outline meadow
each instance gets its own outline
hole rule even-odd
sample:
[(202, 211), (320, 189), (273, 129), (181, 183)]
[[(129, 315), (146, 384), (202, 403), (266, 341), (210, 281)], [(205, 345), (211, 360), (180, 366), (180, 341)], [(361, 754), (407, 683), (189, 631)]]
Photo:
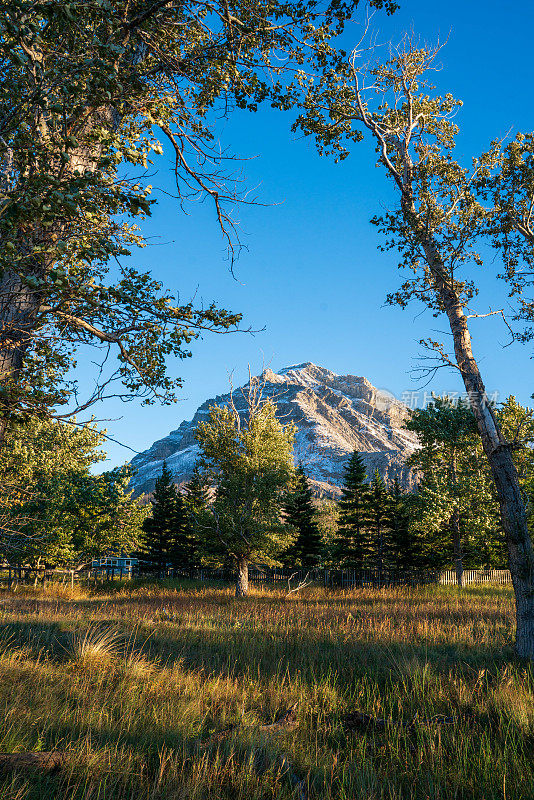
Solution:
[(18, 771), (0, 774), (0, 800), (47, 798), (98, 800), (268, 800), (438, 799), (523, 800), (534, 797), (534, 678), (532, 667), (514, 659), (512, 648), (514, 621), (512, 592), (506, 587), (433, 587), (401, 589), (332, 591), (310, 587), (288, 596), (282, 591), (254, 589), (249, 599), (236, 600), (228, 587), (130, 585), (125, 588), (24, 590), (0, 595), (0, 752), (64, 750), (66, 763), (56, 773)]

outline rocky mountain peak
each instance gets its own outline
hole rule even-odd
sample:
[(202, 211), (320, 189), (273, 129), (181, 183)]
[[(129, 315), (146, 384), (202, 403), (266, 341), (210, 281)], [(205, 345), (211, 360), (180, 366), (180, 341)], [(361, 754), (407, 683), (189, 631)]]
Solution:
[[(275, 402), (279, 416), (285, 423), (292, 421), (296, 426), (295, 461), (303, 464), (318, 494), (338, 496), (346, 461), (355, 448), (362, 453), (370, 477), (376, 468), (389, 483), (396, 478), (408, 489), (414, 484), (414, 476), (404, 462), (417, 445), (414, 434), (402, 428), (408, 409), (389, 393), (378, 389), (362, 376), (340, 375), (310, 362), (300, 364), (286, 367), (276, 372), (268, 368), (262, 374), (264, 395)], [(182, 422), (177, 429), (134, 458), (131, 463), (137, 473), (132, 481), (136, 494), (152, 492), (164, 458), (175, 477), (176, 483), (181, 484), (188, 480), (199, 457), (199, 449), (194, 438), (194, 431), (199, 421), (204, 418), (212, 405), (224, 405), (230, 401), (230, 393), (208, 400), (200, 406), (192, 420)], [(238, 409), (245, 401), (238, 388), (232, 395)]]

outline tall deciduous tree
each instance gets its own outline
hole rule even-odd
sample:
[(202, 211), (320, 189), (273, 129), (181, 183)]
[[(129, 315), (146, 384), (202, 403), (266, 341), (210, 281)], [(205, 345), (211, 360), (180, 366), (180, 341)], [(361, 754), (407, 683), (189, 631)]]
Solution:
[(286, 522), (296, 530), (296, 539), (284, 554), (284, 561), (291, 566), (301, 566), (305, 568), (317, 566), (320, 562), (324, 548), (321, 535), (315, 518), (316, 514), (313, 495), (307, 476), (302, 465), (299, 465), (296, 471), (292, 490), (285, 499), (284, 508)]
[(135, 549), (138, 545), (144, 513), (128, 488), (131, 475), (126, 467), (95, 475), (89, 471), (92, 465), (106, 456), (99, 448), (103, 440), (102, 434), (92, 426), (77, 427), (67, 424), (33, 419), (25, 425), (11, 425), (7, 434), (7, 447), (0, 454), (0, 556), (10, 563), (32, 565), (80, 565), (95, 557)]
[[(473, 276), (464, 272), (469, 265), (483, 265), (478, 246), (479, 240), (491, 234), (493, 241), (506, 246), (505, 263), (513, 268), (523, 257), (531, 258), (532, 234), (521, 222), (528, 212), (534, 182), (524, 182), (525, 171), (531, 176), (531, 162), (525, 153), (509, 151), (511, 159), (503, 164), (502, 152), (497, 142), (467, 169), (454, 158), (455, 139), (458, 131), (454, 113), (460, 103), (450, 95), (436, 96), (430, 80), (438, 52), (415, 45), (407, 38), (384, 63), (364, 64), (361, 50), (331, 72), (308, 81), (304, 78), (306, 111), (298, 122), (304, 131), (315, 136), (321, 152), (335, 152), (340, 158), (348, 155), (347, 143), (368, 134), (377, 146), (378, 162), (391, 179), (398, 201), (395, 207), (374, 221), (386, 237), (386, 248), (396, 248), (400, 254), (400, 265), (406, 276), (399, 290), (390, 294), (389, 301), (404, 307), (414, 299), (426, 305), (435, 316), (445, 316), (452, 336), (453, 353), (441, 342), (429, 339), (425, 342), (439, 365), (446, 364), (460, 371), (495, 485), (500, 506), (516, 600), (516, 649), (519, 655), (534, 658), (534, 548), (527, 522), (527, 513), (513, 456), (513, 443), (505, 437), (489, 398), (473, 347), (469, 325), (469, 317), (485, 315), (486, 309), (473, 309), (478, 289)], [(492, 189), (498, 197), (494, 207), (488, 208), (482, 202)], [(516, 280), (514, 288), (522, 292), (522, 279)]]
[[(516, 397), (512, 395), (497, 409), (497, 418), (505, 436), (513, 444), (513, 456), (521, 486), (525, 494), (525, 498), (534, 479), (534, 409), (523, 406), (517, 401)], [(528, 508), (532, 514), (534, 509)]]
[(449, 531), (458, 585), (462, 586), (466, 551), (479, 549), (487, 555), (492, 540), (496, 545), (498, 511), (495, 494), (478, 435), (475, 418), (469, 404), (461, 400), (457, 403), (448, 396), (434, 398), (425, 409), (414, 409), (404, 427), (417, 433), (420, 447), (410, 458), (410, 463), (423, 474), (424, 480), (420, 488), (421, 509), (425, 529), (437, 533), (441, 528)]
[(528, 342), (534, 338), (534, 302), (532, 298), (532, 272), (534, 262), (534, 132), (517, 134), (514, 140), (503, 146), (498, 142), (494, 142), (488, 157), (497, 164), (493, 171), (483, 173), (475, 182), (476, 191), (483, 201), (492, 203), (487, 219), (487, 232), (491, 237), (493, 246), (501, 253), (504, 264), (503, 273), (499, 276), (509, 284), (509, 293), (515, 304), (514, 322), (521, 324), (516, 334), (521, 341)]
[[(240, 317), (212, 305), (201, 309), (172, 297), (149, 274), (121, 264), (119, 259), (144, 242), (137, 227), (127, 220), (149, 215), (152, 201), (146, 171), (151, 168), (151, 156), (162, 153), (161, 136), (170, 148), (179, 199), (209, 197), (231, 250), (236, 244), (232, 208), (239, 199), (232, 176), (227, 173), (228, 155), (218, 147), (211, 122), (235, 108), (254, 110), (265, 99), (274, 107), (287, 108), (293, 91), (284, 77), (305, 61), (308, 52), (321, 51), (325, 65), (335, 55), (329, 44), (358, 5), (358, 1), (316, 3), (209, 0), (191, 4), (172, 0), (2, 0), (0, 19), (0, 392), (0, 438), (13, 415), (44, 414), (72, 398), (76, 387), (66, 378), (79, 345), (100, 347), (104, 363), (110, 351), (118, 356), (117, 370), (98, 383), (93, 395), (76, 401), (82, 408), (106, 395), (108, 381), (119, 379), (127, 396), (138, 392), (146, 402), (171, 401), (181, 381), (166, 374), (167, 356), (188, 357), (190, 342), (204, 330), (225, 331), (238, 325)], [(390, 0), (370, 0), (375, 7), (395, 8)]]
[(221, 549), (234, 560), (236, 567), (236, 596), (245, 596), (248, 592), (248, 564), (252, 558), (265, 563), (275, 563), (291, 541), (293, 529), (282, 521), (282, 508), (285, 491), (293, 471), (294, 425), (281, 425), (276, 416), (276, 408), (272, 401), (263, 397), (263, 381), (251, 376), (248, 386), (242, 389), (239, 401), (234, 402), (234, 395), (228, 407), (214, 406), (210, 408), (208, 419), (197, 426), (196, 437), (202, 449), (204, 469), (216, 488), (216, 497), (211, 507), (206, 528), (207, 535), (214, 535)]

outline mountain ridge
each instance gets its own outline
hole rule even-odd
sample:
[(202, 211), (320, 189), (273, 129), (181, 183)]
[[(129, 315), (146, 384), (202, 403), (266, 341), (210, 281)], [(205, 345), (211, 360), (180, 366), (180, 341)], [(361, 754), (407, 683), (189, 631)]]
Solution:
[[(297, 428), (295, 444), (295, 463), (302, 462), (317, 495), (339, 496), (345, 463), (354, 449), (361, 451), (369, 478), (376, 468), (389, 483), (397, 478), (405, 489), (412, 489), (415, 483), (415, 475), (406, 465), (406, 459), (417, 446), (416, 436), (401, 427), (408, 414), (408, 408), (389, 393), (378, 389), (363, 376), (341, 375), (309, 362), (288, 366), (276, 372), (266, 368), (262, 374), (263, 394), (275, 402), (279, 418), (285, 423), (293, 421)], [(207, 416), (210, 406), (227, 404), (232, 396), (230, 392), (205, 401), (197, 410), (192, 419), (181, 423), (178, 428), (132, 459), (131, 465), (137, 472), (130, 482), (136, 494), (150, 493), (165, 459), (178, 485), (188, 480), (200, 455), (200, 450), (194, 438), (194, 430), (199, 421)], [(244, 401), (238, 388), (232, 392), (237, 410), (244, 409)]]

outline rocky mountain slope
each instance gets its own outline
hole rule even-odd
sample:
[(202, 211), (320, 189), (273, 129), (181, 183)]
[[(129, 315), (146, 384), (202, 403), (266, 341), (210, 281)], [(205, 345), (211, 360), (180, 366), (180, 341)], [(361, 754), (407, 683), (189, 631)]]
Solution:
[[(343, 470), (349, 456), (355, 448), (362, 453), (370, 477), (376, 467), (389, 483), (396, 477), (406, 489), (414, 485), (414, 476), (404, 462), (416, 446), (415, 436), (401, 427), (407, 415), (406, 407), (390, 395), (375, 388), (366, 378), (349, 375), (341, 376), (308, 362), (300, 365), (288, 367), (277, 372), (265, 371), (264, 395), (273, 398), (276, 403), (279, 417), (285, 423), (292, 421), (297, 425), (295, 461), (302, 462), (319, 495), (338, 496)], [(229, 402), (230, 394), (225, 394), (207, 401), (199, 408), (191, 421), (185, 421), (166, 437), (156, 442), (146, 451), (134, 457), (131, 463), (137, 473), (131, 482), (137, 494), (152, 492), (164, 458), (179, 485), (188, 480), (199, 457), (199, 449), (193, 436), (197, 422), (205, 418), (211, 405), (223, 405)], [(240, 390), (235, 390), (233, 399), (237, 407), (244, 403)]]

